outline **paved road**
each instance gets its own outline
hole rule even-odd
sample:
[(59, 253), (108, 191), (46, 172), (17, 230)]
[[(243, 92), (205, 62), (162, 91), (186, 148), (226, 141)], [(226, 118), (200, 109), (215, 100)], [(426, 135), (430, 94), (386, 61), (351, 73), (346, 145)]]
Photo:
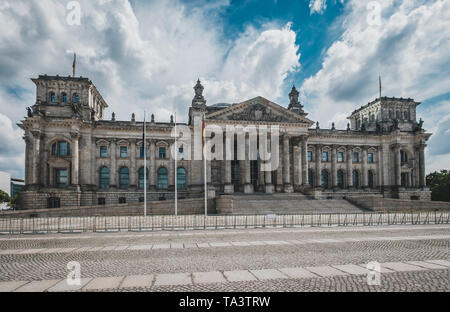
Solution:
[[(281, 228), (241, 230), (191, 231), (131, 233), (98, 233), (8, 236), (0, 236), (0, 291), (59, 291), (70, 290), (93, 291), (97, 290), (128, 291), (142, 290), (151, 291), (450, 291), (450, 225), (405, 225), (394, 226), (307, 228)], [(366, 264), (375, 261), (381, 263), (381, 285), (368, 285)], [(72, 261), (79, 262), (81, 271), (81, 285), (67, 286), (66, 278), (69, 272), (67, 264)]]

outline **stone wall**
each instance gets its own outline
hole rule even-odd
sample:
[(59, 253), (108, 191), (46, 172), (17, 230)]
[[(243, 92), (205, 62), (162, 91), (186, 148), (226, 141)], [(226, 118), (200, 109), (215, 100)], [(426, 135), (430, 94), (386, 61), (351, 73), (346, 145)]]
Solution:
[(233, 212), (233, 196), (231, 195), (220, 195), (216, 200), (216, 209), (218, 214), (232, 214)]
[[(21, 192), (18, 209), (26, 208), (24, 209), (44, 209), (48, 208), (48, 199), (52, 197), (59, 198), (60, 200), (60, 207), (89, 206), (95, 206), (99, 204), (99, 199), (104, 197), (105, 205), (113, 206), (119, 204), (119, 198), (125, 198), (127, 204), (142, 204), (144, 196), (142, 191), (124, 191), (120, 190), (115, 192), (84, 191), (76, 190), (47, 189), (40, 191), (27, 191)], [(147, 192), (147, 201), (174, 200), (174, 192)], [(203, 194), (200, 192), (178, 192), (178, 199), (197, 198), (203, 198)]]
[[(133, 204), (120, 204), (104, 206), (90, 206), (72, 207), (56, 208), (52, 209), (48, 208), (41, 209), (23, 210), (16, 211), (0, 212), (0, 217), (14, 218), (31, 217), (47, 217), (70, 216), (93, 216), (97, 215), (114, 216), (143, 215), (144, 213), (144, 207), (143, 203)], [(184, 199), (178, 201), (178, 214), (182, 215), (189, 214), (204, 214), (204, 198), (198, 198), (196, 199)], [(152, 201), (147, 203), (147, 214), (160, 215), (173, 215), (175, 210), (173, 200), (167, 201)], [(216, 212), (214, 200), (208, 200), (208, 214), (215, 214)]]
[(446, 210), (450, 210), (450, 202), (440, 202), (424, 200), (409, 200), (395, 199), (385, 198), (373, 196), (367, 196), (363, 197), (351, 197), (347, 198), (348, 201), (364, 209), (375, 211), (429, 211)]

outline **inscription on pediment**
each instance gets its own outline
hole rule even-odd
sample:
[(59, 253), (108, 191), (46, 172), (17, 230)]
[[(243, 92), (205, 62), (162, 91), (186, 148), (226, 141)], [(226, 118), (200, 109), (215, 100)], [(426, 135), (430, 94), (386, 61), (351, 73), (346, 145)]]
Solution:
[(265, 106), (259, 103), (255, 103), (246, 107), (245, 109), (239, 112), (233, 113), (227, 116), (227, 119), (237, 121), (255, 121), (276, 122), (295, 122), (295, 120), (290, 119), (280, 115), (276, 114), (271, 110)]

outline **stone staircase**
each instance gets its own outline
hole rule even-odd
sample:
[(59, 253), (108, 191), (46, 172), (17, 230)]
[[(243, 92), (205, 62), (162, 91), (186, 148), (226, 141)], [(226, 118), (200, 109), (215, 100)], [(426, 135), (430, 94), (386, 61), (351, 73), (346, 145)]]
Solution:
[(268, 214), (272, 213), (277, 214), (296, 214), (319, 213), (352, 213), (366, 211), (359, 208), (346, 200), (340, 199), (326, 199), (321, 200), (311, 199), (309, 196), (301, 194), (274, 194), (270, 195), (264, 194), (260, 194), (256, 195), (233, 195), (233, 214)]

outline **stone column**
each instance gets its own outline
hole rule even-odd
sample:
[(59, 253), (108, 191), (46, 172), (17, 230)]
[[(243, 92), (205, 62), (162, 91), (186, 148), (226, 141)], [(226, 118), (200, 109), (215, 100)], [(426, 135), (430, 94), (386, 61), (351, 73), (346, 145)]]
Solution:
[(72, 173), (71, 175), (72, 185), (78, 185), (79, 183), (79, 140), (80, 136), (79, 133), (71, 133), (72, 143)]
[(395, 181), (394, 185), (398, 187), (402, 186), (401, 185), (401, 165), (400, 144), (394, 144), (393, 147), (394, 158), (395, 170)]
[(43, 143), (43, 148), (40, 154), (40, 166), (41, 170), (40, 175), (41, 181), (40, 181), (42, 186), (47, 187), (49, 183), (48, 170), (49, 172), (48, 165), (48, 155), (49, 153), (45, 147), (46, 147), (45, 138), (44, 140), (45, 136), (43, 133), (41, 136), (41, 140)]
[(31, 164), (30, 160), (30, 156), (32, 152), (32, 148), (33, 142), (26, 133), (25, 136), (23, 138), (25, 142), (25, 185), (28, 185), (32, 183), (32, 181), (30, 177), (32, 174), (32, 170), (30, 164)]
[(253, 193), (253, 186), (251, 183), (251, 173), (250, 162), (249, 147), (250, 149), (249, 142), (249, 138), (248, 134), (245, 134), (245, 159), (244, 164), (245, 162), (244, 173), (244, 182), (245, 180), (244, 189), (244, 193)]
[(156, 150), (156, 141), (153, 139), (151, 139), (149, 145), (149, 149), (147, 157), (147, 162), (148, 160), (150, 164), (146, 164), (149, 165), (149, 187), (152, 191), (156, 189), (156, 158), (155, 160), (156, 154), (155, 156)]
[(293, 192), (293, 188), (291, 183), (290, 174), (290, 148), (289, 146), (290, 136), (286, 134), (283, 137), (283, 176), (284, 188), (284, 192), (289, 193)]
[[(274, 191), (274, 186), (272, 180), (272, 171), (265, 171), (263, 173), (265, 177), (265, 185), (264, 187), (265, 193), (270, 194), (272, 194)], [(271, 139), (268, 139), (267, 144), (267, 149), (264, 149), (262, 150), (265, 156), (264, 158), (267, 159), (267, 155), (269, 150), (271, 150)]]
[(110, 173), (111, 180), (110, 181), (110, 187), (113, 188), (117, 187), (117, 167), (116, 160), (117, 156), (116, 139), (111, 139), (110, 144), (111, 148), (110, 155), (111, 164)]
[(316, 150), (315, 168), (316, 174), (315, 183), (315, 187), (321, 187), (321, 170), (322, 152), (322, 145), (318, 144), (315, 146)]
[(351, 146), (347, 146), (347, 160), (346, 164), (347, 178), (347, 186), (348, 188), (352, 188), (353, 187), (352, 174), (352, 157), (353, 147)]
[(99, 185), (99, 173), (97, 172), (96, 163), (97, 154), (99, 150), (96, 143), (96, 138), (92, 137), (91, 142), (90, 154), (91, 156), (91, 165), (90, 178), (89, 180), (91, 185)]
[(302, 174), (302, 184), (305, 188), (308, 184), (308, 166), (307, 147), (307, 141), (308, 137), (306, 136), (302, 136), (301, 139), (301, 158), (302, 166), (301, 164)]
[[(231, 164), (231, 159), (227, 159), (227, 153), (231, 155), (233, 155), (233, 152), (234, 146), (231, 145), (231, 138), (227, 136), (226, 132), (223, 134), (225, 135), (224, 154), (225, 173), (224, 174), (224, 193), (226, 194), (230, 194), (234, 193), (234, 188), (232, 184), (231, 183), (231, 169), (232, 171)], [(231, 153), (228, 153), (229, 149)]]
[(426, 185), (425, 164), (425, 154), (424, 149), (425, 151), (426, 144), (422, 143), (419, 146), (419, 186), (423, 189)]
[(380, 145), (378, 148), (378, 153), (377, 162), (378, 176), (376, 180), (376, 186), (382, 188), (384, 184), (383, 177), (383, 158), (382, 153), (383, 149), (383, 145)]
[(368, 188), (368, 182), (367, 157), (367, 153), (368, 147), (366, 147), (364, 146), (362, 150), (362, 175), (361, 173), (362, 181), (362, 187), (363, 189)]
[(333, 145), (332, 148), (331, 159), (332, 157), (331, 168), (332, 187), (333, 189), (337, 188), (337, 150), (338, 146), (337, 145)]
[(136, 188), (138, 184), (136, 177), (137, 176), (136, 171), (136, 139), (132, 138), (134, 139), (130, 139), (130, 156), (131, 160), (130, 179), (130, 187), (132, 188)]
[(39, 176), (40, 170), (39, 172), (40, 160), (40, 142), (41, 132), (39, 131), (32, 131), (33, 139), (33, 145), (32, 172), (32, 183), (35, 184), (39, 184)]

